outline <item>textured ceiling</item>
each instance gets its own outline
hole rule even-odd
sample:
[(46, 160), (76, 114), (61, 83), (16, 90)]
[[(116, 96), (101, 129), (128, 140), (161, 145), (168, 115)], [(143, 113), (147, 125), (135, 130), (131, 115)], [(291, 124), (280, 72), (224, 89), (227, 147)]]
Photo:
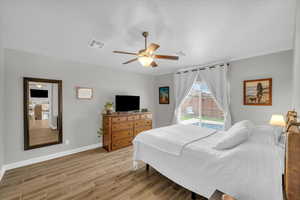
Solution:
[[(99, 67), (105, 67), (129, 70), (142, 73), (159, 74), (173, 71), (181, 67), (218, 61), (244, 58), (293, 48), (294, 17), (295, 13), (295, 0), (170, 0), (68, 0), (4, 0), (3, 12), (4, 26), (4, 37), (5, 47), (53, 57), (86, 63), (99, 65)], [(133, 57), (129, 55), (117, 55), (112, 53), (113, 50), (125, 50), (134, 52), (142, 48), (144, 43), (141, 32), (146, 30), (150, 32), (149, 42), (155, 42), (161, 45), (157, 53), (164, 54), (174, 54), (179, 51), (183, 51), (187, 56), (181, 56), (179, 61), (172, 61), (158, 60), (159, 67), (154, 69), (143, 67), (138, 63), (123, 66), (121, 63)], [(96, 39), (104, 43), (104, 47), (100, 49), (89, 48), (88, 44), (91, 39)]]

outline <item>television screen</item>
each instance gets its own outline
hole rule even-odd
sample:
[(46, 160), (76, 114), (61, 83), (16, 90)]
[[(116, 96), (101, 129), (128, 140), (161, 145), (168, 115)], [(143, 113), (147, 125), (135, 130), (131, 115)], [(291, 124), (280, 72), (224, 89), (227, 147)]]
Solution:
[(48, 90), (31, 89), (30, 90), (30, 94), (31, 98), (48, 98)]
[(135, 111), (139, 111), (140, 109), (140, 97), (138, 96), (132, 96), (120, 95), (116, 95), (115, 101), (116, 105), (116, 112), (122, 112)]

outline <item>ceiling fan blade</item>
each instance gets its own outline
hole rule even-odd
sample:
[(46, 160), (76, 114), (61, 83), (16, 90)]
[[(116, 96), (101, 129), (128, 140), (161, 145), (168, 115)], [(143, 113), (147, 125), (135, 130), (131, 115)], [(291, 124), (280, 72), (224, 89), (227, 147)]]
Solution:
[(153, 68), (158, 66), (156, 62), (154, 61), (150, 64)]
[(155, 55), (154, 57), (158, 59), (166, 59), (173, 60), (177, 60), (180, 58), (178, 56), (174, 56), (164, 55)]
[(157, 50), (160, 46), (160, 45), (153, 43), (151, 43), (146, 50), (148, 53), (151, 53)]
[(123, 63), (124, 64), (129, 64), (130, 63), (138, 60), (138, 58), (133, 58), (135, 59), (132, 59), (128, 61)]
[(113, 51), (113, 53), (125, 54), (134, 55), (139, 55), (136, 53), (127, 52), (121, 51)]

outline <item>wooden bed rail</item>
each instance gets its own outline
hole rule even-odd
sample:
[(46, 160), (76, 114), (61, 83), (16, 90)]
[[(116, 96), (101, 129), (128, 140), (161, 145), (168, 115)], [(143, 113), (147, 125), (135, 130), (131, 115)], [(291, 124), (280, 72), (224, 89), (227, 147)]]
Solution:
[(289, 111), (288, 115), (287, 116), (287, 128), (286, 147), (286, 151), (285, 172), (285, 191), (287, 200), (300, 200), (300, 134), (299, 123), (297, 123), (297, 115), (295, 111)]

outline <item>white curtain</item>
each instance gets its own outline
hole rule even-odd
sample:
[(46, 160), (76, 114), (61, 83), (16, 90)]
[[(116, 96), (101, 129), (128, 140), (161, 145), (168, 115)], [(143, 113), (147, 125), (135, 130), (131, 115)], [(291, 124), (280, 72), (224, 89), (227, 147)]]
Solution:
[(215, 99), (217, 104), (219, 107), (224, 113), (224, 129), (226, 130), (230, 128), (231, 126), (231, 116), (229, 107), (230, 99), (229, 87), (228, 76), (228, 65), (224, 63), (224, 66), (221, 66), (217, 65), (213, 68), (207, 68), (203, 70), (199, 70), (199, 75), (202, 80), (206, 83), (212, 95)]
[(179, 123), (180, 115), (180, 107), (183, 102), (185, 98), (189, 93), (198, 76), (199, 71), (195, 71), (189, 70), (191, 71), (182, 72), (179, 74), (175, 73), (174, 78), (174, 87), (175, 103), (175, 107), (173, 120), (173, 124), (177, 124)]

